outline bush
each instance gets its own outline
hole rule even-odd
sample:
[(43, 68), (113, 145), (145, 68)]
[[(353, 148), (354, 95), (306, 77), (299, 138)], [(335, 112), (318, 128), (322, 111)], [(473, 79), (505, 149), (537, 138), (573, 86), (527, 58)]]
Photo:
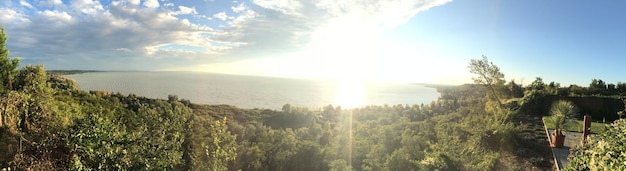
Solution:
[(599, 135), (588, 137), (588, 140), (584, 146), (580, 147), (574, 148), (568, 165), (566, 170), (626, 170), (626, 151), (626, 132), (626, 120), (621, 119), (608, 126), (606, 131), (599, 134)]
[(526, 93), (526, 95), (521, 99), (520, 104), (520, 110), (523, 112), (535, 115), (541, 116), (543, 112), (548, 110), (549, 106), (545, 106), (543, 102), (548, 94), (544, 91), (540, 90), (533, 90), (531, 91)]

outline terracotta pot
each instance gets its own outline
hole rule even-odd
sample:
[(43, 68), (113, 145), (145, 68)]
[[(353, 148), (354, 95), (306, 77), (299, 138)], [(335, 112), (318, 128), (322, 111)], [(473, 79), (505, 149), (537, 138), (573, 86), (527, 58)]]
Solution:
[(564, 145), (565, 135), (564, 135), (559, 131), (554, 131), (556, 132), (552, 134), (551, 141), (552, 139), (551, 147), (558, 148), (562, 148)]

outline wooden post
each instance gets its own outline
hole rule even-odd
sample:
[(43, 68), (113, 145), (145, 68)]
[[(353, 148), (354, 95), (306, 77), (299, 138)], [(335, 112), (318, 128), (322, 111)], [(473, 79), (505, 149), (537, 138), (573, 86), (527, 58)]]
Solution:
[(589, 115), (585, 115), (584, 118), (583, 132), (582, 136), (581, 145), (584, 145), (587, 137), (591, 131), (591, 116)]

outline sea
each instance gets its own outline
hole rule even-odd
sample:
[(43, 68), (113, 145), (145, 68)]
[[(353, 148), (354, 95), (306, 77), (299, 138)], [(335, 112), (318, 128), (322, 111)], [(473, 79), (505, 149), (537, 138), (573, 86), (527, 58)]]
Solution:
[(195, 72), (87, 72), (80, 74), (66, 75), (65, 77), (75, 80), (80, 88), (85, 91), (94, 90), (107, 91), (111, 93), (119, 92), (126, 95), (130, 93), (151, 98), (167, 99), (168, 95), (176, 95), (181, 99), (186, 99), (197, 104), (226, 104), (244, 108), (281, 109), (283, 105), (288, 104), (295, 106), (313, 108), (321, 108), (328, 105), (341, 106), (345, 108), (351, 108), (372, 105), (398, 105), (429, 104), (441, 95), (433, 88), (413, 83), (387, 82), (364, 82), (352, 81), (348, 82), (340, 81), (316, 80), (235, 75)]

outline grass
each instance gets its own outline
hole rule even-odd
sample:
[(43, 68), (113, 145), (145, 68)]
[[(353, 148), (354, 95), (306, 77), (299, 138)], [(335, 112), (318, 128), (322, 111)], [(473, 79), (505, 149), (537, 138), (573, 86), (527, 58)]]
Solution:
[[(566, 131), (575, 132), (582, 132), (583, 122), (582, 120), (574, 120), (576, 121), (565, 125), (565, 129)], [(592, 122), (591, 127), (591, 133), (598, 133), (604, 130), (606, 125), (610, 125), (609, 124), (596, 122)], [(544, 122), (544, 123), (548, 130), (549, 129), (554, 129), (554, 125), (552, 123), (548, 122)], [(545, 116), (541, 118), (544, 120), (551, 119), (551, 116)]]

